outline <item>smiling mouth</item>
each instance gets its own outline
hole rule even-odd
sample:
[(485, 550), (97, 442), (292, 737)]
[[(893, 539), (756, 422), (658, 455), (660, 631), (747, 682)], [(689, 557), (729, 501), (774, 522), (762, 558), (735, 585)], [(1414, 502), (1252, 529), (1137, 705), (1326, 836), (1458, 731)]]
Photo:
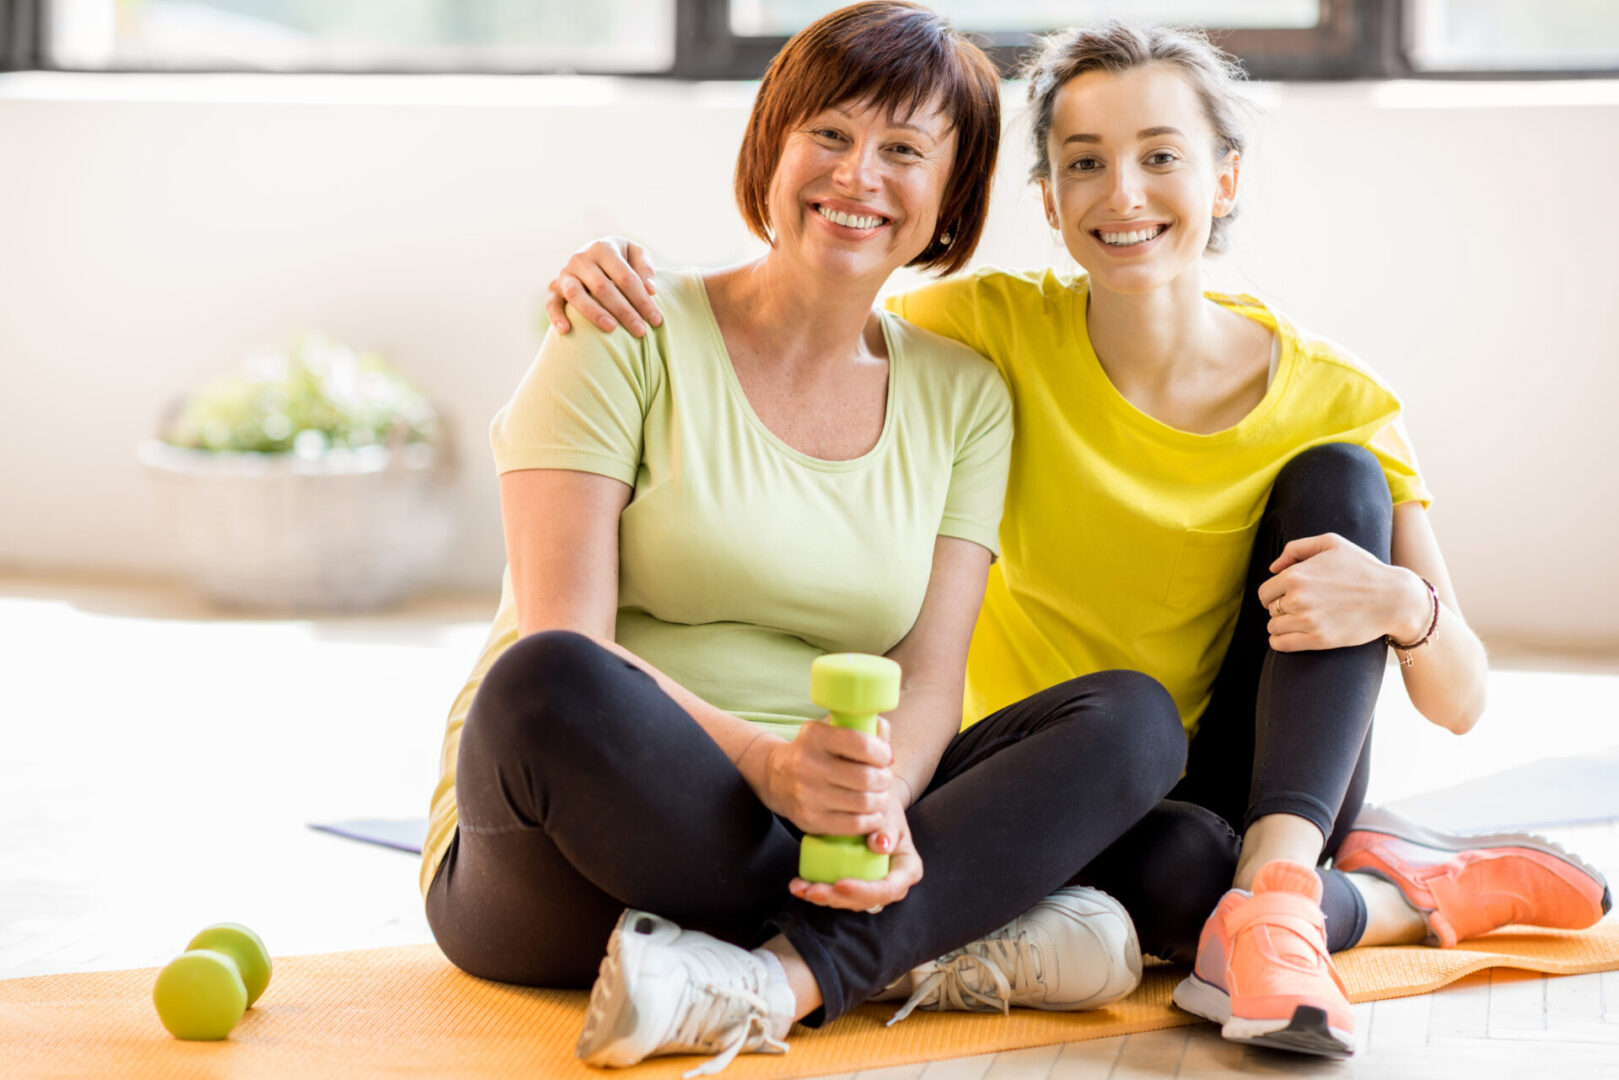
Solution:
[(890, 219), (877, 215), (850, 214), (839, 210), (833, 210), (815, 203), (814, 209), (824, 219), (834, 224), (855, 229), (873, 229), (890, 223)]
[(1127, 231), (1104, 232), (1100, 229), (1092, 230), (1093, 235), (1102, 243), (1111, 247), (1126, 247), (1135, 246), (1153, 240), (1167, 231), (1168, 225), (1160, 224), (1143, 229)]

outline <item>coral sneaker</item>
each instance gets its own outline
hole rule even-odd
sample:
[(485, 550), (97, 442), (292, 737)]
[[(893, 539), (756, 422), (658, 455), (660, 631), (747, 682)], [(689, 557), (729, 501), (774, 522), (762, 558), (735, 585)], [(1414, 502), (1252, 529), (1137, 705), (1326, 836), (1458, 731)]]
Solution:
[(1410, 904), (1425, 915), (1431, 934), (1428, 943), (1451, 949), (1460, 941), (1511, 924), (1581, 930), (1598, 922), (1611, 908), (1611, 895), (1603, 875), (1551, 842), (1527, 835), (1453, 836), (1427, 829), (1386, 810), (1372, 808), (1362, 813), (1334, 856), (1334, 866), (1341, 871), (1371, 873), (1396, 884)]
[(1222, 1035), (1227, 1039), (1322, 1056), (1345, 1057), (1354, 1052), (1354, 1019), (1344, 987), (1328, 956), (1323, 916), (1320, 909), (1321, 884), (1312, 867), (1280, 859), (1263, 865), (1254, 879), (1252, 894), (1234, 888), (1223, 897), (1202, 930), (1194, 972), (1176, 987), (1172, 1000), (1181, 1008), (1222, 1024)]

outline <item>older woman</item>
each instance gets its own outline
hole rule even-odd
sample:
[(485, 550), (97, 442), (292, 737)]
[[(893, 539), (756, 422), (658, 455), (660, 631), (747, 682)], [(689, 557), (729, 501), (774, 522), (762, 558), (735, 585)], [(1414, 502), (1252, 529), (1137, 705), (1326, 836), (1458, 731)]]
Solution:
[[(431, 926), (446, 955), (470, 974), (562, 988), (595, 983), (578, 1053), (591, 1064), (624, 1065), (658, 1053), (780, 1050), (791, 1021), (822, 1022), (887, 989), (913, 1006), (1082, 1008), (1116, 999), (1139, 979), (1139, 952), (1123, 909), (1099, 892), (1064, 884), (1159, 801), (1179, 776), (1185, 754), (1173, 700), (1147, 676), (1113, 670), (1058, 684), (958, 734), (967, 647), (994, 553), (1012, 438), (1009, 396), (991, 364), (872, 306), (886, 277), (904, 264), (955, 270), (967, 262), (982, 226), (999, 129), (996, 77), (985, 57), (934, 14), (909, 3), (861, 3), (822, 19), (791, 40), (763, 80), (739, 159), (736, 195), (749, 226), (772, 246), (744, 266), (664, 275), (662, 327), (645, 337), (592, 331), (551, 336), (492, 429), (510, 563), (500, 612), (482, 657), (451, 713), (421, 877)], [(842, 650), (885, 654), (902, 664), (905, 686), (886, 741), (821, 723), (807, 692), (812, 659)], [(884, 880), (814, 883), (794, 878), (800, 834), (863, 835), (892, 865)]]

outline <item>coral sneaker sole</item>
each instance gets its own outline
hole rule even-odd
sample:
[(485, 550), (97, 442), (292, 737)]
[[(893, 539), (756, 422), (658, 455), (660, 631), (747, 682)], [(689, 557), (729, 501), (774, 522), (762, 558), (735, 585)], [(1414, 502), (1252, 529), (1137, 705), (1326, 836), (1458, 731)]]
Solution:
[[(1427, 915), (1434, 942), (1446, 947), (1511, 922), (1560, 929), (1583, 929), (1596, 923), (1612, 909), (1610, 889), (1602, 873), (1553, 842), (1527, 834), (1451, 835), (1429, 829), (1381, 808), (1365, 810), (1341, 846), (1334, 865), (1342, 871), (1372, 873), (1396, 884), (1412, 904)], [(1432, 852), (1453, 857), (1435, 860)]]
[(1294, 1052), (1334, 1058), (1348, 1058), (1355, 1052), (1353, 1034), (1331, 1026), (1326, 1011), (1315, 1006), (1299, 1005), (1288, 1019), (1256, 1019), (1231, 1016), (1229, 995), (1221, 988), (1194, 975), (1186, 976), (1174, 990), (1172, 999), (1178, 1007), (1222, 1025), (1221, 1036), (1228, 1040)]

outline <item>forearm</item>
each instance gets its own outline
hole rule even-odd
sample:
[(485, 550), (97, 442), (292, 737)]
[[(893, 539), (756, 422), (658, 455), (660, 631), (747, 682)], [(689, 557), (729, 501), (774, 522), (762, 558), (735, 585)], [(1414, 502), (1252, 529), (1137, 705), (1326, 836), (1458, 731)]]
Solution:
[(960, 727), (962, 698), (959, 688), (925, 687), (905, 687), (899, 706), (887, 714), (891, 729), (891, 742), (894, 758), (891, 770), (905, 806), (911, 806), (930, 783), (945, 750)]
[[(1486, 701), (1487, 659), (1484, 646), (1462, 616), (1441, 598), (1432, 635), (1424, 645), (1412, 650), (1395, 650), (1406, 692), (1413, 705), (1430, 722), (1461, 735), (1473, 727), (1482, 713)], [(1428, 605), (1419, 626), (1408, 619), (1389, 631), (1395, 642), (1413, 642), (1422, 638), (1433, 619), (1433, 598), (1419, 580), (1417, 584)]]

